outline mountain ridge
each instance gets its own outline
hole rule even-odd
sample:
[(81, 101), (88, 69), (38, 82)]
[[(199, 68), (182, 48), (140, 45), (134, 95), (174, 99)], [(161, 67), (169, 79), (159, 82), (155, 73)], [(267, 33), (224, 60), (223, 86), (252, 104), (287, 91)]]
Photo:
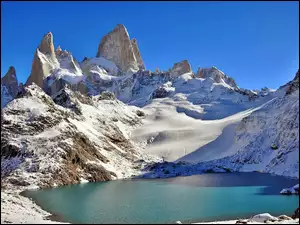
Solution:
[[(130, 39), (127, 29), (123, 24), (118, 24), (115, 28), (101, 39), (97, 51), (96, 58), (86, 58), (81, 62), (77, 62), (70, 52), (66, 50), (62, 51), (59, 45), (56, 49), (53, 43), (53, 35), (50, 31), (44, 35), (39, 46), (36, 50), (33, 61), (31, 73), (28, 78), (25, 84), (26, 86), (34, 82), (44, 89), (52, 89), (52, 92), (58, 91), (62, 86), (57, 84), (62, 83), (70, 85), (74, 90), (76, 89), (84, 93), (90, 93), (98, 92), (99, 87), (96, 87), (97, 91), (89, 90), (89, 87), (94, 86), (98, 83), (107, 83), (106, 79), (111, 79), (110, 76), (126, 76), (126, 74), (132, 74), (144, 71), (150, 75), (152, 73), (156, 74), (158, 72), (146, 72), (144, 64), (135, 38)], [(215, 67), (209, 68), (198, 68), (196, 73), (192, 71), (191, 66), (187, 60), (183, 60), (174, 64), (169, 70), (172, 77), (177, 77), (187, 72), (193, 73), (192, 78), (212, 78), (217, 84), (221, 82), (235, 88), (241, 93), (246, 94), (257, 95), (257, 93), (246, 89), (242, 89), (237, 86), (233, 79), (229, 77)], [(55, 87), (50, 88), (48, 82), (53, 83), (57, 82)], [(57, 81), (62, 78), (65, 81)], [(168, 73), (163, 71), (159, 73)], [(129, 59), (127, 54), (130, 55)]]
[[(1, 171), (5, 181), (10, 185), (39, 186), (54, 186), (88, 181), (92, 182), (126, 178), (150, 173), (149, 177), (165, 177), (178, 175), (178, 171), (162, 174), (155, 166), (149, 171), (142, 169), (150, 164), (159, 165), (163, 160), (172, 161), (186, 161), (187, 167), (179, 167), (184, 171), (179, 175), (189, 175), (193, 173), (201, 173), (208, 169), (220, 172), (222, 166), (234, 171), (262, 170), (283, 175), (297, 176), (298, 167), (295, 157), (299, 143), (296, 137), (298, 124), (291, 125), (299, 113), (299, 107), (295, 104), (299, 90), (299, 70), (293, 80), (275, 90), (264, 88), (259, 91), (240, 88), (233, 79), (215, 67), (207, 68), (198, 68), (196, 74), (187, 59), (176, 63), (167, 71), (153, 71), (146, 70), (136, 39), (131, 39), (124, 25), (119, 25), (101, 40), (95, 57), (86, 58), (81, 63), (75, 59), (70, 51), (64, 50), (59, 46), (54, 48), (52, 32), (48, 32), (43, 38), (34, 55), (31, 73), (25, 85), (18, 84), (15, 68), (10, 68), (7, 76), (1, 79), (1, 117), (1, 126), (4, 132), (1, 133)], [(272, 143), (280, 146), (278, 151), (269, 150)], [(224, 143), (222, 134), (226, 134), (232, 143)], [(286, 163), (286, 167), (277, 166), (281, 162)], [(276, 132), (270, 131), (267, 122)], [(286, 144), (285, 137), (290, 141), (291, 145)], [(251, 132), (252, 127), (256, 132)], [(269, 116), (274, 115), (275, 119)]]

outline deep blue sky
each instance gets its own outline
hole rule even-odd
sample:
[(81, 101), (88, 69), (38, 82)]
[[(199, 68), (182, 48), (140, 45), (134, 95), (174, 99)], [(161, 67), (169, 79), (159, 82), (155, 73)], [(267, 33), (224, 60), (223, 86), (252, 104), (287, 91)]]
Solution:
[(5, 75), (10, 65), (15, 66), (19, 81), (25, 82), (30, 72), (34, 53), (46, 31), (53, 32), (55, 48), (59, 45), (64, 49), (71, 51), (76, 59), (80, 61), (86, 56), (91, 57), (96, 55), (98, 45), (102, 37), (120, 23), (126, 26), (131, 38), (136, 37), (147, 69), (153, 70), (157, 67), (164, 70), (170, 68), (174, 63), (187, 58), (195, 72), (198, 67), (210, 67), (214, 65), (236, 80), (237, 84), (241, 87), (252, 89), (265, 86), (276, 88), (292, 79), (299, 67), (299, 2), (294, 2), (1, 2), (1, 76)]

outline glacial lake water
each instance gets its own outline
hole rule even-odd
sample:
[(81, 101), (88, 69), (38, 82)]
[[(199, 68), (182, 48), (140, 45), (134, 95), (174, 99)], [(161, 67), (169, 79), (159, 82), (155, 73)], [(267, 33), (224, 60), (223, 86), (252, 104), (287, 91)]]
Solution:
[(207, 221), (242, 218), (247, 218), (255, 214), (267, 212), (276, 216), (283, 214), (292, 215), (296, 208), (299, 207), (299, 196), (287, 196), (279, 195), (281, 189), (292, 186), (300, 182), (295, 179), (290, 179), (274, 175), (258, 173), (213, 173), (183, 177), (178, 177), (165, 179), (131, 180), (125, 180), (80, 184), (47, 189), (26, 191), (22, 194), (32, 199), (45, 210), (54, 214), (64, 221), (76, 223), (173, 223), (178, 220), (188, 223), (194, 222)]

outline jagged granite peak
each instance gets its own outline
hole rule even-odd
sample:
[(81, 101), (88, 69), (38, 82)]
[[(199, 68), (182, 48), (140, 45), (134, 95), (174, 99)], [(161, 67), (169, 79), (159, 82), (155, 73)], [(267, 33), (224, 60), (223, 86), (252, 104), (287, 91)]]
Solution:
[(18, 84), (17, 78), (16, 75), (16, 71), (14, 67), (12, 66), (10, 66), (8, 71), (5, 75), (5, 76), (1, 78), (1, 84), (6, 85), (10, 85), (8, 86), (12, 85), (17, 86)]
[(53, 40), (53, 36), (51, 32), (48, 32), (43, 38), (40, 45), (36, 50), (34, 56), (31, 73), (25, 85), (27, 86), (33, 83), (33, 82), (37, 84), (39, 86), (43, 88), (43, 83), (44, 79), (52, 73), (54, 69), (59, 67), (59, 65), (54, 49)]
[(43, 64), (41, 59), (39, 50), (37, 48), (36, 51), (34, 55), (34, 59), (33, 60), (31, 73), (27, 80), (25, 84), (25, 86), (31, 85), (33, 83), (37, 84), (38, 86), (43, 87), (43, 81), (45, 77), (45, 72), (50, 72), (49, 70), (45, 71), (46, 67), (44, 70)]
[(175, 63), (170, 71), (171, 76), (176, 77), (186, 73), (191, 73), (192, 71), (191, 65), (189, 64), (188, 60), (184, 60), (182, 61), (181, 61), (177, 63)]
[(145, 66), (142, 58), (138, 47), (137, 41), (134, 37), (131, 41), (131, 42), (135, 56), (138, 63), (139, 69), (144, 70), (145, 70)]
[(80, 66), (77, 60), (73, 57), (72, 53), (66, 50), (61, 50), (63, 49), (59, 46), (58, 46), (55, 52), (57, 60), (58, 60), (60, 67), (60, 68), (68, 70), (73, 73), (79, 75), (77, 74), (82, 74), (82, 72), (80, 68)]
[(10, 66), (8, 71), (5, 75), (5, 76), (1, 78), (1, 108), (2, 108), (9, 102), (17, 96), (19, 90), (18, 81), (16, 75), (16, 71), (14, 67), (12, 66)]
[(45, 34), (41, 42), (39, 47), (39, 51), (44, 54), (49, 56), (54, 62), (55, 60), (55, 54), (53, 40), (53, 36), (51, 32), (47, 32), (49, 33)]
[(103, 37), (99, 45), (98, 50), (96, 57), (103, 57), (115, 63), (119, 68), (122, 72), (137, 71), (139, 68), (132, 44), (131, 43), (129, 35), (124, 25), (118, 24), (116, 28)]
[(62, 50), (59, 44), (55, 51), (56, 56), (57, 55), (60, 55), (62, 52)]
[(205, 78), (203, 79), (209, 78), (213, 79), (216, 83), (225, 83), (232, 87), (238, 88), (233, 78), (230, 77), (226, 75), (221, 71), (219, 70), (215, 67), (210, 67), (212, 68), (198, 68), (198, 70), (196, 76), (196, 77), (201, 78)]

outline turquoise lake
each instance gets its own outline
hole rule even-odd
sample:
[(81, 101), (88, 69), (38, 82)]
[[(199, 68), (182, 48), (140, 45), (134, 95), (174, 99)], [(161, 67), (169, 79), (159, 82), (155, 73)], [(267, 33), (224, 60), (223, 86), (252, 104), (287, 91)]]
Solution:
[(295, 179), (290, 179), (274, 175), (258, 173), (213, 173), (209, 174), (164, 179), (146, 180), (127, 180), (80, 184), (40, 190), (27, 191), (22, 194), (30, 198), (44, 209), (56, 215), (64, 221), (68, 221), (72, 223), (173, 223), (178, 220), (189, 223), (194, 222), (220, 220), (228, 219), (245, 218), (255, 214), (267, 212), (275, 216), (283, 214), (291, 215), (299, 205), (299, 196), (284, 196), (279, 194), (282, 188), (289, 187), (300, 182)]

